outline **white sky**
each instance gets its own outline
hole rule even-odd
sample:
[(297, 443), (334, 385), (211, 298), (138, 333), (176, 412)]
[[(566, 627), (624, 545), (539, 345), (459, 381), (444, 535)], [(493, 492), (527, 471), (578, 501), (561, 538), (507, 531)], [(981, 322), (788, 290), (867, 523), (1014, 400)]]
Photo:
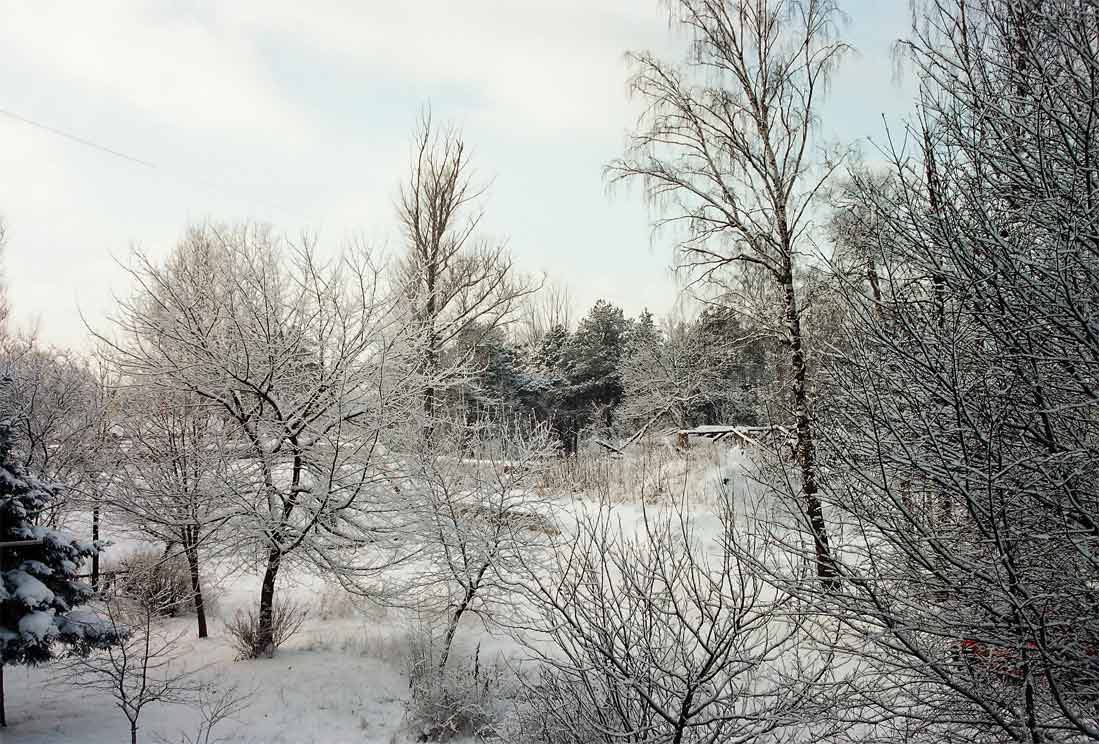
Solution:
[[(436, 117), (459, 122), (475, 152), (478, 172), (494, 179), (485, 225), (494, 234), (507, 236), (520, 269), (547, 274), (569, 286), (582, 314), (599, 297), (620, 304), (630, 315), (647, 306), (659, 315), (675, 300), (669, 245), (650, 241), (649, 214), (636, 193), (606, 194), (601, 166), (619, 154), (633, 114), (625, 93), (626, 49), (676, 49), (660, 0), (318, 0), (70, 1), (10, 0), (0, 24), (0, 107), (156, 165), (153, 169), (86, 147), (0, 115), (0, 209), (10, 233), (4, 270), (17, 326), (37, 323), (43, 341), (85, 347), (82, 313), (99, 328), (115, 294), (129, 290), (115, 259), (125, 259), (131, 244), (163, 256), (190, 221), (258, 219), (290, 234), (311, 230), (334, 249), (355, 235), (397, 247), (393, 204), (408, 155), (408, 138), (420, 106), (430, 100)], [(883, 114), (893, 124), (910, 109), (911, 87), (896, 83), (888, 50), (907, 27), (907, 0), (840, 0), (852, 21), (846, 36), (857, 50), (838, 75), (822, 117), (825, 134), (848, 144), (867, 137), (884, 142)]]

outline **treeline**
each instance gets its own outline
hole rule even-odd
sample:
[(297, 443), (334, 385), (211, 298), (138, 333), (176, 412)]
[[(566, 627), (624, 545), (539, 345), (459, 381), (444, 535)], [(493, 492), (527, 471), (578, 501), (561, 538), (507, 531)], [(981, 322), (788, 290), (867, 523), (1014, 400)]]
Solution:
[(559, 324), (532, 335), (501, 327), (489, 332), (473, 327), (448, 353), (469, 360), (475, 374), (449, 391), (447, 403), (452, 412), (472, 419), (505, 420), (527, 417), (550, 426), (564, 454), (575, 452), (585, 438), (625, 438), (646, 425), (685, 427), (702, 424), (754, 424), (761, 416), (759, 404), (769, 380), (767, 359), (772, 352), (764, 342), (752, 337), (736, 313), (719, 307), (705, 308), (693, 318), (659, 324), (648, 310), (631, 319), (616, 305), (600, 300), (571, 328)]

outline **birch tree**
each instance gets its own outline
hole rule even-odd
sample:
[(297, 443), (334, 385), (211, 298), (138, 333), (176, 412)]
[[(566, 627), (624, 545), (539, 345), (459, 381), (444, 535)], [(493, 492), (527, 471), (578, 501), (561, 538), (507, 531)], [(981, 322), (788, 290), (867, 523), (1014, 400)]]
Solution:
[(706, 279), (726, 268), (747, 265), (761, 270), (778, 295), (790, 370), (788, 405), (796, 429), (801, 498), (814, 543), (816, 569), (821, 582), (832, 586), (837, 579), (818, 487), (818, 469), (800, 301), (796, 273), (810, 246), (811, 204), (833, 166), (816, 162), (812, 154), (813, 127), (830, 75), (847, 47), (835, 37), (840, 14), (833, 0), (677, 0), (671, 4), (672, 19), (689, 33), (692, 41), (684, 64), (676, 65), (645, 51), (629, 55), (635, 69), (629, 88), (644, 103), (644, 113), (629, 141), (625, 156), (607, 166), (610, 183), (640, 181), (647, 197), (667, 212), (655, 227), (682, 227), (678, 244), (680, 264)]

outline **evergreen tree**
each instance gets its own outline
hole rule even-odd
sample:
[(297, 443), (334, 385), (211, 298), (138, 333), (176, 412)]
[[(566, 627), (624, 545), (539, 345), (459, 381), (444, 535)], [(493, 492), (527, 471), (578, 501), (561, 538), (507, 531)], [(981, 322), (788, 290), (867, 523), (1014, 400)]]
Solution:
[(555, 434), (565, 453), (572, 453), (576, 450), (579, 427), (577, 419), (568, 404), (571, 393), (571, 385), (568, 375), (568, 354), (571, 342), (571, 335), (566, 327), (558, 325), (546, 332), (535, 349), (530, 351), (530, 357), (523, 373), (519, 389), (520, 403), (531, 412), (537, 421), (547, 423)]
[(653, 314), (647, 308), (630, 323), (627, 336), (625, 354), (633, 354), (660, 343), (663, 339), (660, 330), (657, 328)]
[(571, 339), (567, 353), (569, 381), (571, 385), (568, 398), (568, 406), (581, 421), (581, 426), (597, 423), (608, 429), (612, 427), (614, 411), (622, 399), (623, 392), (620, 367), (631, 333), (632, 322), (626, 320), (622, 309), (600, 299), (581, 321)]
[(461, 385), (454, 385), (447, 398), (452, 414), (464, 417), (467, 422), (496, 423), (512, 420), (519, 412), (521, 390), (525, 383), (520, 350), (513, 345), (502, 330), (472, 326), (468, 332), (462, 335), (444, 357), (444, 363), (455, 369), (460, 368), (467, 369), (471, 372)]
[(690, 363), (709, 373), (700, 377), (706, 384), (697, 397), (698, 403), (690, 414), (692, 422), (698, 424), (754, 424), (770, 417), (765, 404), (762, 391), (775, 378), (776, 364), (773, 360), (769, 371), (766, 367), (767, 352), (774, 344), (767, 341), (764, 334), (754, 333), (731, 308), (719, 306), (705, 307), (687, 331), (684, 342), (692, 359)]
[(0, 426), (0, 726), (4, 726), (3, 666), (9, 664), (40, 664), (52, 659), (59, 644), (80, 654), (109, 644), (117, 639), (94, 613), (75, 610), (93, 597), (93, 588), (77, 579), (80, 566), (99, 551), (98, 545), (40, 525), (40, 521), (54, 495), (52, 490), (12, 462), (10, 433), (6, 426)]

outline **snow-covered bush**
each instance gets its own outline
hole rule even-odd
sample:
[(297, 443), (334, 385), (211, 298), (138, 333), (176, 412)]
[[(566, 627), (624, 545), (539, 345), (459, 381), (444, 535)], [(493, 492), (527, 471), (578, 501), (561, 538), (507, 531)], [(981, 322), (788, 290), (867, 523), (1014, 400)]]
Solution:
[(501, 705), (503, 673), (499, 664), (482, 665), (479, 645), (470, 657), (455, 658), (444, 668), (440, 670), (441, 642), (428, 628), (422, 628), (409, 636), (407, 666), (411, 694), (406, 709), (407, 726), (423, 741), (443, 742), (462, 737), (479, 737), (483, 740), (494, 735), (501, 720)]
[(263, 653), (258, 652), (260, 627), (258, 612), (253, 609), (237, 611), (232, 620), (226, 622), (225, 629), (230, 640), (237, 651), (237, 658), (241, 660), (270, 656), (280, 647), (300, 630), (308, 615), (306, 608), (290, 600), (284, 600), (273, 607), (271, 622), (271, 636), (270, 647)]

